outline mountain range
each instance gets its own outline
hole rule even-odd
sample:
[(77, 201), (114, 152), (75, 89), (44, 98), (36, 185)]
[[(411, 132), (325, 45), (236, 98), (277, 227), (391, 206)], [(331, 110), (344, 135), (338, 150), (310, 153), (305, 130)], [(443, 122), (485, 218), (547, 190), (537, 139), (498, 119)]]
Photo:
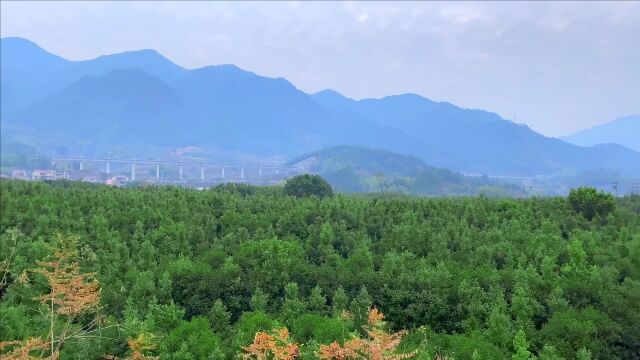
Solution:
[(468, 173), (512, 175), (556, 174), (603, 168), (631, 175), (640, 175), (640, 153), (616, 144), (605, 144), (583, 147), (538, 134), (524, 125), (503, 119), (497, 114), (481, 110), (465, 109), (446, 102), (436, 102), (415, 94), (394, 95), (378, 99), (353, 100), (331, 89), (308, 95), (285, 79), (264, 77), (231, 65), (208, 66), (196, 69), (183, 69), (152, 49), (101, 56), (87, 61), (71, 61), (50, 53), (30, 41), (19, 38), (2, 38), (1, 43), (1, 121), (3, 138), (47, 145), (65, 144), (92, 149), (106, 149), (113, 146), (162, 147), (196, 145), (263, 155), (284, 155), (291, 158), (299, 154), (341, 144), (357, 145), (385, 149), (421, 158), (430, 165)]
[(613, 143), (621, 145), (633, 150), (640, 152), (640, 115), (629, 115), (631, 116), (622, 117), (598, 126), (583, 130), (562, 138), (563, 140), (576, 145), (585, 146), (590, 146), (598, 144)]

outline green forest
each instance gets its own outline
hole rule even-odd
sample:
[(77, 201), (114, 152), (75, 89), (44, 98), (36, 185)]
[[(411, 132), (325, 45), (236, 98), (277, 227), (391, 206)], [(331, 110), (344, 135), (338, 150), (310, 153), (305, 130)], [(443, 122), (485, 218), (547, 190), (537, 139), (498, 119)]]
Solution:
[(200, 190), (171, 187), (118, 188), (73, 182), (0, 181), (0, 261), (0, 358), (7, 359), (410, 359), (640, 359), (640, 195), (617, 198), (590, 188), (573, 189), (568, 197), (513, 199), (478, 197), (425, 198), (408, 196), (337, 194), (316, 178), (291, 179), (285, 186), (258, 187), (235, 184)]

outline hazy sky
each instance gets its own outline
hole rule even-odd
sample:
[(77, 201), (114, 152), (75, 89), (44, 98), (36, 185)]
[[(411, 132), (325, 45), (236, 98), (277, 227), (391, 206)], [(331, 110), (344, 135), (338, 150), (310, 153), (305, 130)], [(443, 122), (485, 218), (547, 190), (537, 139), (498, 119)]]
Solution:
[(370, 2), (366, 3), (322, 2), (233, 3), (211, 2), (33, 2), (2, 2), (1, 7), (1, 35), (25, 37), (54, 53), (70, 59), (88, 59), (103, 54), (152, 47), (181, 66), (190, 68), (213, 64), (231, 63), (262, 75), (287, 78), (306, 93), (331, 88), (356, 99), (412, 92), (440, 101), (447, 101), (465, 107), (486, 109), (523, 123), (547, 135), (558, 136), (633, 113), (640, 113), (640, 2), (495, 3), (429, 2)]

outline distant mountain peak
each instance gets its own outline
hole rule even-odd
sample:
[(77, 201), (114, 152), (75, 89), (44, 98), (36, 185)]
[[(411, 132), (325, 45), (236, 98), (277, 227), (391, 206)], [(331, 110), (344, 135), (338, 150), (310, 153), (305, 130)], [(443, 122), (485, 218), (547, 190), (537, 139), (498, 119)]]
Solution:
[(21, 45), (25, 45), (34, 46), (40, 48), (37, 44), (30, 40), (20, 37), (2, 37), (1, 39), (0, 37), (0, 42), (4, 44)]
[(405, 93), (390, 95), (384, 97), (381, 99), (390, 98), (403, 98), (408, 99), (425, 100), (433, 102), (432, 100), (425, 97), (416, 93), (408, 92), (409, 93)]
[(90, 61), (101, 63), (99, 62), (115, 62), (124, 65), (134, 66), (139, 65), (146, 65), (155, 63), (159, 65), (185, 70), (155, 50), (151, 49), (142, 49), (138, 50), (127, 51), (105, 55), (104, 54)]
[(315, 101), (327, 109), (342, 112), (349, 111), (351, 107), (356, 106), (357, 101), (351, 98), (347, 97), (336, 91), (332, 89), (325, 89), (311, 95), (314, 101)]
[(137, 50), (124, 51), (111, 54), (103, 55), (94, 58), (94, 60), (102, 59), (106, 58), (123, 57), (138, 57), (150, 59), (160, 59), (168, 61), (171, 61), (162, 55), (158, 51), (151, 49), (141, 49)]
[(568, 136), (562, 137), (561, 139), (570, 143), (581, 146), (590, 146), (599, 144), (614, 143), (618, 144), (640, 153), (640, 115), (628, 115), (616, 119), (606, 123), (582, 130)]
[(328, 89), (321, 90), (311, 95), (316, 96), (332, 96), (344, 98), (349, 98), (347, 97), (335, 90), (327, 88)]
[(0, 55), (2, 59), (2, 66), (9, 66), (15, 68), (28, 68), (34, 66), (54, 65), (58, 66), (69, 61), (49, 52), (30, 40), (19, 37), (6, 37), (0, 39)]
[[(156, 94), (162, 94), (163, 99), (177, 98), (173, 89), (161, 80), (138, 68), (129, 68), (125, 69), (113, 69), (105, 74), (97, 75), (88, 75), (83, 77), (61, 92), (44, 100), (55, 99), (56, 96), (71, 97), (80, 104), (86, 98), (91, 98), (98, 99), (102, 98), (106, 100), (114, 97), (121, 98), (138, 99), (150, 96)], [(178, 102), (178, 99), (171, 99), (170, 102)]]
[(231, 71), (237, 71), (248, 72), (253, 74), (252, 72), (242, 69), (239, 67), (233, 64), (221, 64), (217, 65), (212, 65), (213, 68)]
[(241, 68), (235, 65), (231, 64), (221, 64), (217, 65), (209, 65), (191, 70), (192, 73), (209, 74), (221, 74), (239, 76), (255, 77), (260, 76), (255, 73)]

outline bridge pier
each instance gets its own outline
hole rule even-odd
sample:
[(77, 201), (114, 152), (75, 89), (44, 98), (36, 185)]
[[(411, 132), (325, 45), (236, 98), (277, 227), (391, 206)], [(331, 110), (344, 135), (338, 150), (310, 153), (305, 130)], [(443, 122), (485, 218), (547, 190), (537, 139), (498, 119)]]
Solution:
[(205, 180), (205, 176), (204, 167), (205, 166), (201, 165), (200, 172), (200, 179), (204, 181)]
[(83, 171), (84, 167), (84, 162), (81, 160), (79, 163), (79, 170), (82, 171)]
[(160, 173), (159, 164), (157, 164), (156, 167), (156, 179), (159, 179), (160, 177)]
[(241, 168), (240, 178), (243, 179), (245, 178), (244, 169), (245, 168)]
[(225, 179), (225, 171), (224, 167), (221, 167), (221, 179)]
[(184, 166), (180, 165), (179, 170), (179, 176), (180, 180), (183, 180), (183, 167)]
[(106, 164), (106, 168), (105, 170), (107, 174), (110, 174), (110, 163), (108, 160)]
[(131, 168), (131, 181), (135, 181), (136, 170), (135, 169), (135, 163), (132, 163)]
[(262, 177), (263, 175), (263, 170), (261, 166), (259, 169), (259, 177)]

